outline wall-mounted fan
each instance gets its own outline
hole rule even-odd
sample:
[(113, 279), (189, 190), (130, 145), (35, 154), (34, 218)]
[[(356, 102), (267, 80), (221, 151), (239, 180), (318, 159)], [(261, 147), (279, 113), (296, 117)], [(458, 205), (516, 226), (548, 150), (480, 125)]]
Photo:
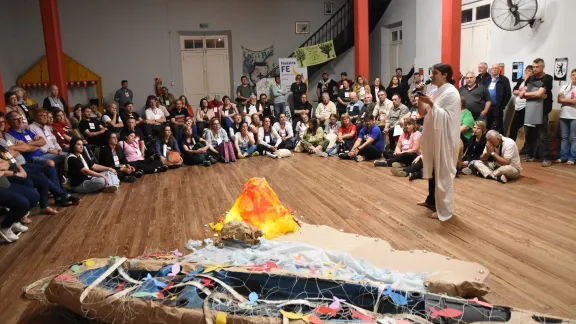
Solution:
[(504, 30), (511, 31), (518, 30), (528, 25), (532, 27), (538, 22), (542, 21), (535, 18), (538, 8), (538, 0), (495, 0), (491, 7), (491, 16), (494, 23), (500, 28)]

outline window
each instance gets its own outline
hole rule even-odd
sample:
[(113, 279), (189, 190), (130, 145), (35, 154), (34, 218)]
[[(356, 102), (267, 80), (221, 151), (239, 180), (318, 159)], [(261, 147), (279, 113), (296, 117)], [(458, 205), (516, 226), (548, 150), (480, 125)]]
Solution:
[(184, 40), (184, 49), (202, 49), (203, 47), (203, 40), (201, 39), (195, 39), (193, 40)]
[(394, 43), (401, 43), (402, 41), (403, 36), (401, 27), (398, 27), (391, 29), (391, 41)]
[(467, 23), (472, 21), (473, 19), (473, 9), (467, 9), (462, 11), (462, 23)]
[(478, 20), (490, 18), (490, 4), (488, 4), (486, 5), (478, 6), (476, 9), (476, 20)]
[(392, 41), (398, 41), (399, 39), (399, 34), (398, 36), (399, 32), (397, 31), (393, 31), (392, 34)]
[(224, 40), (221, 38), (217, 39), (206, 39), (206, 48), (210, 49), (221, 48), (225, 48)]

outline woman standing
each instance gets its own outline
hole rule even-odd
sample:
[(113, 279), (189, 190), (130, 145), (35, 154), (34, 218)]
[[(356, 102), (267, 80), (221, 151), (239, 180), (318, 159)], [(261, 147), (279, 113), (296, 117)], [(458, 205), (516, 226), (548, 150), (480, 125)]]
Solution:
[(70, 143), (70, 153), (67, 158), (66, 165), (71, 187), (73, 191), (80, 193), (90, 193), (99, 191), (108, 192), (116, 192), (120, 184), (115, 170), (111, 168), (94, 163), (90, 160), (86, 160), (82, 155), (83, 149), (83, 144), (81, 140), (77, 138), (73, 138)]
[(560, 115), (561, 145), (561, 157), (557, 162), (563, 163), (564, 161), (568, 165), (574, 165), (576, 161), (576, 68), (571, 73), (571, 82), (564, 86), (562, 88), (558, 96), (558, 102), (562, 105)]
[(181, 138), (180, 143), (181, 152), (183, 153), (184, 164), (189, 165), (199, 165), (210, 166), (213, 162), (217, 162), (207, 153), (208, 149), (207, 141), (202, 138), (197, 136), (194, 136), (191, 127), (185, 125), (184, 130), (184, 136)]
[(400, 98), (402, 103), (406, 105), (408, 104), (408, 100), (407, 89), (401, 84), (399, 79), (397, 76), (393, 76), (390, 81), (389, 86), (386, 90), (387, 98), (392, 98), (394, 94), (398, 94)]
[(162, 165), (161, 161), (157, 160), (145, 159), (143, 154), (140, 148), (140, 144), (137, 138), (137, 136), (134, 130), (128, 130), (125, 140), (119, 143), (124, 153), (127, 162), (133, 167), (138, 170), (142, 170), (146, 174), (150, 174), (160, 172), (164, 172), (168, 170), (168, 167)]
[(235, 162), (236, 158), (234, 153), (234, 149), (231, 142), (230, 142), (226, 132), (220, 126), (219, 119), (214, 117), (210, 121), (210, 129), (205, 132), (204, 137), (207, 143), (208, 147), (208, 153), (214, 158), (222, 162)]
[(354, 85), (353, 90), (357, 94), (357, 98), (362, 101), (365, 99), (366, 95), (367, 94), (371, 93), (371, 90), (369, 85), (365, 82), (364, 78), (360, 75), (356, 77), (356, 81)]
[(196, 125), (197, 133), (200, 137), (204, 135), (204, 130), (209, 128), (209, 123), (212, 118), (215, 117), (213, 110), (209, 109), (209, 104), (207, 98), (202, 98), (199, 103), (199, 107), (196, 114)]

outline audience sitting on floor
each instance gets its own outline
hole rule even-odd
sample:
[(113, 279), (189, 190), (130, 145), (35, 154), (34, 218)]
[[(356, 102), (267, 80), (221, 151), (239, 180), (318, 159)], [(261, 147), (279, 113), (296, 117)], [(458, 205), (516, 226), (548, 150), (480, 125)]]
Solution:
[(295, 147), (296, 137), (294, 136), (294, 132), (292, 128), (292, 124), (288, 122), (285, 114), (280, 112), (277, 122), (273, 125), (273, 129), (278, 133), (284, 146), (283, 148), (291, 150)]
[(279, 158), (275, 154), (282, 142), (281, 138), (274, 128), (272, 128), (271, 123), (270, 117), (265, 117), (261, 127), (258, 128), (258, 133), (257, 137), (258, 139), (257, 143), (257, 148), (259, 153), (273, 158)]
[(317, 119), (311, 119), (308, 123), (308, 127), (306, 130), (302, 140), (300, 144), (302, 147), (302, 152), (306, 152), (310, 154), (316, 153), (323, 156), (327, 156), (326, 149), (329, 143), (329, 142), (325, 137), (324, 131), (322, 127), (321, 128)]
[(104, 133), (108, 130), (104, 127), (102, 127), (100, 122), (98, 118), (92, 117), (92, 109), (89, 107), (83, 107), (82, 110), (83, 119), (78, 123), (78, 128), (80, 132), (84, 137), (90, 145), (99, 146), (103, 145), (105, 142)]
[(134, 167), (135, 166), (129, 164), (124, 151), (118, 140), (118, 134), (111, 132), (106, 133), (107, 145), (102, 146), (100, 149), (98, 161), (102, 166), (113, 168), (116, 172), (120, 181), (125, 182), (134, 182), (145, 174), (143, 171)]
[(212, 158), (211, 162), (214, 163), (217, 161), (226, 163), (231, 162), (235, 162), (236, 158), (234, 153), (234, 149), (230, 140), (225, 130), (220, 127), (220, 123), (217, 117), (213, 117), (210, 121), (210, 128), (204, 132), (204, 138), (207, 142), (208, 148), (207, 152)]
[(248, 125), (244, 120), (240, 125), (240, 131), (235, 134), (234, 138), (235, 146), (237, 157), (241, 159), (251, 157), (249, 156), (258, 155), (256, 142), (254, 138), (253, 133), (248, 130)]
[(358, 162), (366, 160), (373, 160), (381, 157), (384, 150), (384, 143), (382, 133), (379, 128), (375, 124), (374, 116), (366, 116), (364, 120), (364, 126), (360, 132), (357, 139), (349, 153), (344, 152), (339, 154), (340, 159), (352, 159)]
[(486, 124), (482, 121), (475, 121), (474, 124), (472, 131), (473, 131), (473, 136), (469, 139), (468, 144), (464, 152), (462, 159), (463, 173), (468, 175), (472, 173), (473, 161), (479, 160), (484, 151), (486, 143)]
[(420, 149), (420, 141), (421, 133), (416, 128), (415, 121), (411, 118), (404, 120), (403, 131), (399, 138), (399, 142), (392, 153), (392, 151), (384, 151), (385, 160), (378, 160), (374, 161), (374, 166), (392, 166), (392, 174), (399, 176), (408, 176), (407, 172), (400, 173), (394, 170), (408, 166), (412, 164), (415, 158), (421, 154)]
[(73, 138), (70, 143), (70, 152), (66, 160), (66, 164), (67, 172), (72, 190), (78, 193), (90, 193), (99, 191), (108, 192), (114, 192), (119, 188), (120, 184), (115, 168), (102, 166), (83, 156), (84, 147), (82, 141), (77, 138)]

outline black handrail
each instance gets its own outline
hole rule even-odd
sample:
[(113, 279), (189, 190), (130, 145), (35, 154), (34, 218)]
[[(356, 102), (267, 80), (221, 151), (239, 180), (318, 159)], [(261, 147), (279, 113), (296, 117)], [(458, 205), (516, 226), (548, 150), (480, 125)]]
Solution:
[[(346, 30), (346, 29), (353, 20), (354, 16), (353, 5), (354, 0), (347, 0), (322, 26), (303, 43), (298, 47), (305, 47), (329, 41), (334, 39), (342, 32)], [(265, 77), (270, 77), (276, 74), (279, 69), (279, 66), (275, 66)], [(295, 52), (293, 52), (287, 57), (290, 58), (295, 56)]]

